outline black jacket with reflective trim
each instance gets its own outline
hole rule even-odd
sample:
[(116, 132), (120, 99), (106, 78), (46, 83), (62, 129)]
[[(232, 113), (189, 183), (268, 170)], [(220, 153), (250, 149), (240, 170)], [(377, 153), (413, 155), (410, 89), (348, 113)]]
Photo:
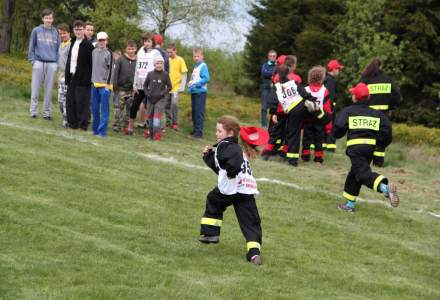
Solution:
[[(217, 157), (220, 167), (226, 171), (229, 178), (233, 178), (238, 175), (241, 170), (244, 161), (243, 156), (243, 151), (238, 143), (238, 139), (234, 137), (229, 137), (224, 139), (219, 143), (214, 145), (213, 147), (217, 147)], [(219, 171), (215, 164), (215, 151), (211, 149), (208, 153), (204, 154), (203, 159), (207, 166), (211, 168), (217, 175)]]
[(392, 132), (391, 123), (382, 111), (372, 109), (368, 106), (372, 103), (368, 101), (359, 101), (343, 109), (341, 112), (337, 113), (332, 132), (335, 138), (340, 138), (347, 134), (347, 144), (350, 140), (359, 139), (371, 139), (376, 141), (376, 145), (383, 147), (388, 146), (392, 140)]
[(382, 71), (372, 77), (361, 77), (360, 82), (367, 84), (370, 90), (370, 105), (375, 106), (379, 106), (388, 105), (388, 109), (379, 109), (385, 111), (396, 109), (395, 108), (401, 103), (401, 98), (400, 89), (392, 78), (386, 75)]

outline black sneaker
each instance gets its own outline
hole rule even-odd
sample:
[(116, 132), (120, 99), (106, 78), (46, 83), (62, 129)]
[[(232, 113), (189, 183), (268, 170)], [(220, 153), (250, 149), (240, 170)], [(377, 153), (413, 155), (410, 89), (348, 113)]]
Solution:
[(52, 120), (52, 117), (50, 116), (44, 116), (43, 119), (50, 121)]
[(219, 236), (212, 236), (206, 235), (202, 235), (199, 237), (199, 241), (203, 243), (209, 244), (210, 243), (219, 243)]
[(36, 119), (37, 117), (37, 115), (31, 115), (31, 118)]
[(289, 159), (288, 162), (288, 164), (294, 167), (297, 167), (298, 166), (298, 162), (297, 159)]

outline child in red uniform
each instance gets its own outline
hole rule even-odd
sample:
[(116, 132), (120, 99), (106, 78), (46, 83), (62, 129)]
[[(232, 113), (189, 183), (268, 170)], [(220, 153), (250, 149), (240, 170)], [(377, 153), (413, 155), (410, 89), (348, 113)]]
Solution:
[[(311, 144), (314, 144), (314, 161), (318, 163), (323, 163), (323, 148), (322, 143), (324, 139), (324, 126), (315, 120), (311, 119), (305, 121), (303, 127), (303, 143), (302, 154), (301, 156), (304, 161), (310, 161), (310, 149)], [(331, 103), (329, 99), (329, 91), (323, 84), (326, 71), (324, 67), (320, 66), (316, 66), (308, 71), (308, 79), (309, 85), (304, 89), (318, 100), (316, 100), (321, 110), (322, 109), (329, 114), (331, 114)], [(326, 129), (331, 131), (331, 126), (326, 126)]]
[[(201, 220), (201, 227), (199, 241), (203, 243), (218, 243), (224, 210), (229, 206), (233, 204), (241, 230), (247, 241), (247, 252), (246, 257), (249, 262), (261, 266), (261, 258), (260, 253), (262, 234), (259, 215), (254, 196), (259, 194), (256, 182), (251, 170), (248, 158), (254, 158), (256, 154), (254, 146), (266, 144), (268, 139), (268, 134), (264, 129), (253, 127), (240, 127), (238, 120), (231, 116), (223, 116), (217, 120), (216, 133), (217, 144), (213, 146), (207, 145), (203, 151), (203, 158), (205, 162), (212, 170), (218, 174), (218, 184), (207, 196), (205, 212)], [(239, 133), (243, 144), (244, 152), (238, 143)]]

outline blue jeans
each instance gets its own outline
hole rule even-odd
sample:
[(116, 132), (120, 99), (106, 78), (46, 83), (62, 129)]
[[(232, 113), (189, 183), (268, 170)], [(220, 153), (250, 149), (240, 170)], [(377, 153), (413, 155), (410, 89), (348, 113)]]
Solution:
[(207, 94), (205, 93), (202, 93), (198, 94), (191, 94), (192, 115), (193, 129), (192, 135), (199, 138), (203, 136), (204, 122), (205, 113), (206, 101)]
[(267, 115), (268, 103), (268, 99), (270, 95), (271, 90), (269, 89), (263, 88), (262, 92), (261, 113), (261, 121), (262, 127), (266, 127), (267, 125)]
[(107, 89), (102, 87), (100, 88), (92, 87), (92, 108), (93, 122), (92, 126), (94, 135), (107, 136), (107, 129), (109, 118), (109, 100), (111, 92)]

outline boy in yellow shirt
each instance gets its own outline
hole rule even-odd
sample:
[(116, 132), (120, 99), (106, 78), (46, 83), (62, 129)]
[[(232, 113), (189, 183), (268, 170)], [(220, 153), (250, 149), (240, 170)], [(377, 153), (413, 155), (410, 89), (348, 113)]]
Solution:
[(167, 51), (169, 58), (169, 74), (172, 85), (172, 88), (166, 104), (165, 111), (167, 120), (166, 123), (167, 127), (170, 127), (175, 130), (178, 130), (178, 102), (179, 92), (184, 91), (186, 83), (187, 75), (188, 70), (185, 62), (183, 58), (177, 55), (176, 49), (176, 45), (172, 43), (167, 46)]

